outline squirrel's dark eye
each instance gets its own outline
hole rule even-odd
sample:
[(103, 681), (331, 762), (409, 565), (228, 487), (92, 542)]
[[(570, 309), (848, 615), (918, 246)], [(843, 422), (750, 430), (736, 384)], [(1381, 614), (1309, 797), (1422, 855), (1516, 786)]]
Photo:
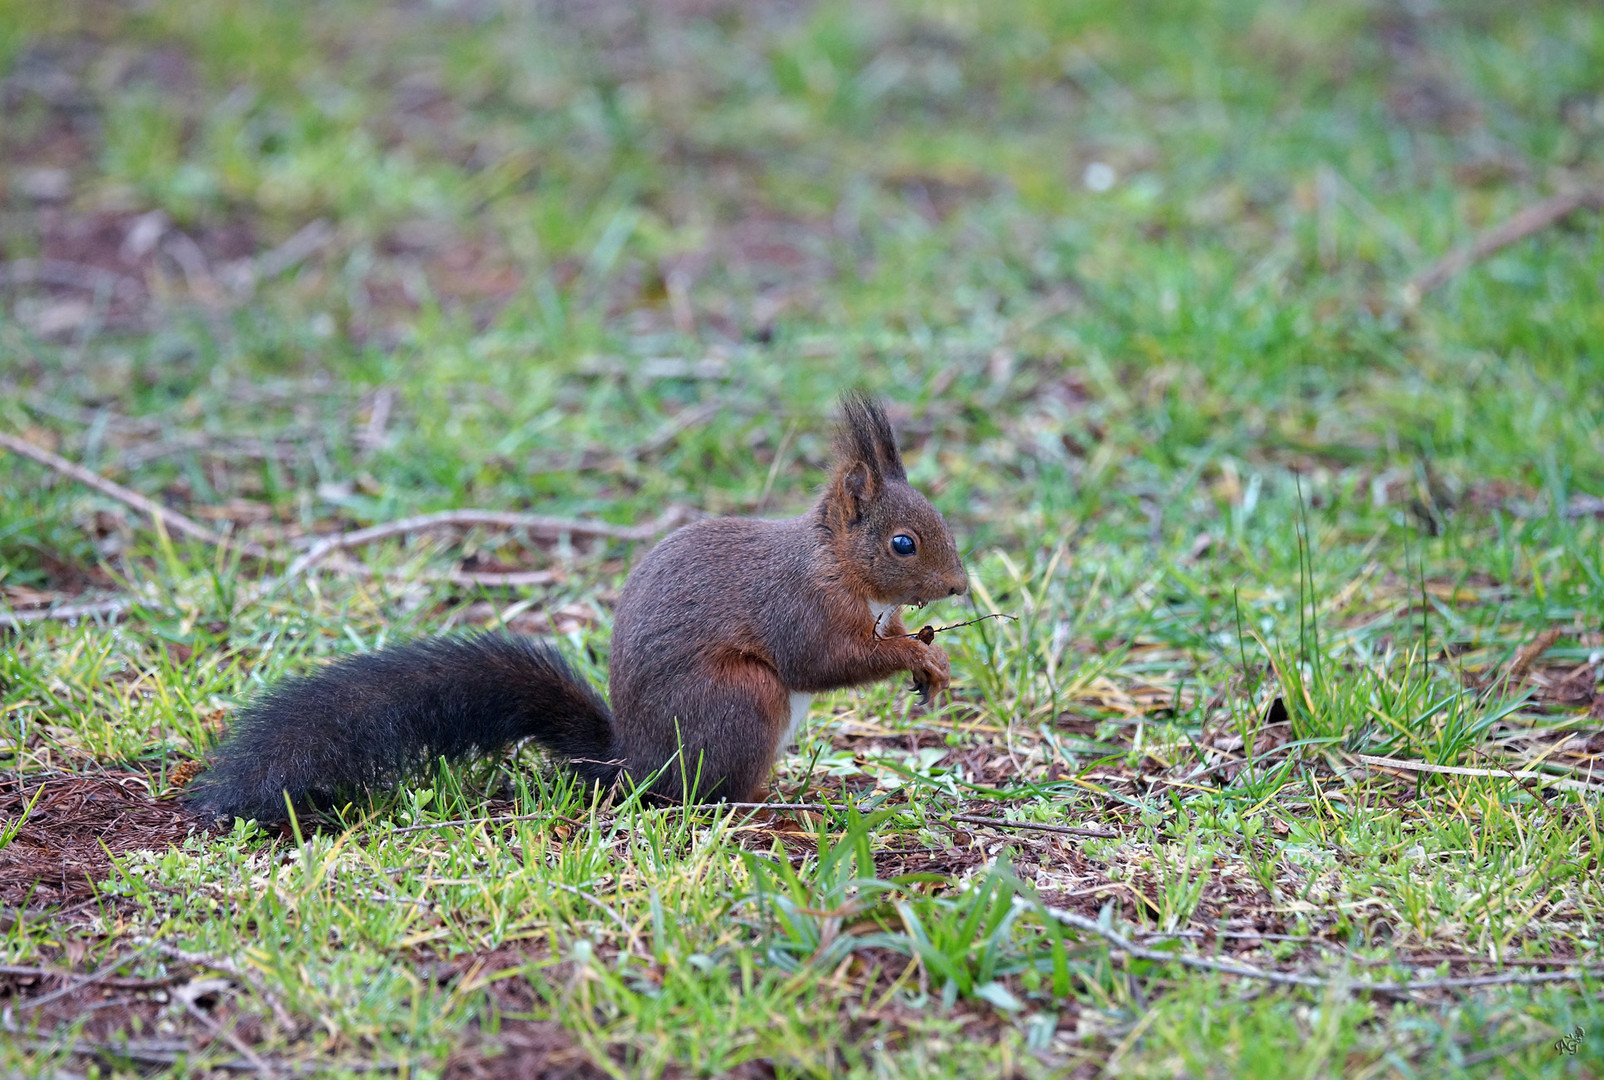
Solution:
[(896, 534), (891, 539), (890, 545), (893, 552), (901, 556), (912, 556), (916, 550), (916, 544), (912, 537), (905, 534)]

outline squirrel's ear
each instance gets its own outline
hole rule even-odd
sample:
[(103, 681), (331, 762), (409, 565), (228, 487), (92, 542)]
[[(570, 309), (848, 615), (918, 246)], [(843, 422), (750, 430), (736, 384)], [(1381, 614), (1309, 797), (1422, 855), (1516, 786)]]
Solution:
[(861, 518), (865, 508), (879, 493), (880, 480), (867, 463), (859, 461), (845, 465), (838, 473), (833, 487), (837, 502), (850, 521), (855, 522)]

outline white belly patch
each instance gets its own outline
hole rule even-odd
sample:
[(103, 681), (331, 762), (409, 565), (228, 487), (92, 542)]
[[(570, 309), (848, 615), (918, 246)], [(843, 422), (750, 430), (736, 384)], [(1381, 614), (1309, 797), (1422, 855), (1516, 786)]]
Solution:
[(782, 752), (794, 744), (796, 736), (806, 718), (812, 699), (812, 694), (792, 692), (789, 694), (790, 716), (788, 726), (782, 738), (779, 748)]
[(891, 619), (899, 609), (900, 605), (881, 603), (870, 599), (866, 601), (874, 626), (874, 636), (879, 639), (884, 637)]

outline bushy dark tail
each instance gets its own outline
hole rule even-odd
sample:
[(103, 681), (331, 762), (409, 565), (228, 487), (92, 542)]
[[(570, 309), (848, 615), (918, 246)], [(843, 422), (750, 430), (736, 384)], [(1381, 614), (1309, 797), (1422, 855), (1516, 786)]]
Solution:
[(515, 635), (486, 635), (424, 639), (369, 654), (344, 657), (315, 674), (279, 682), (239, 714), (209, 769), (192, 784), (189, 800), (198, 807), (222, 815), (272, 822), (286, 818), (285, 793), (294, 804), (387, 786), (442, 757), (453, 760), (494, 752), (526, 737), (568, 762), (585, 779), (611, 782), (621, 771), (614, 758), (612, 715), (602, 697), (548, 645)]

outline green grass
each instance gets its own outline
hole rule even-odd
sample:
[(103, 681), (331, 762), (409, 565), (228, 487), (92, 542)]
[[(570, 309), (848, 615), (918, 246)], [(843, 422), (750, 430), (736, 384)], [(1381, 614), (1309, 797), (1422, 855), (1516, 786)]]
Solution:
[[(859, 384), (891, 400), (913, 480), (945, 512), (969, 557), (974, 604), (935, 612), (938, 625), (992, 610), (1017, 615), (946, 634), (958, 691), (951, 707), (921, 712), (895, 684), (822, 698), (774, 793), (836, 809), (775, 817), (598, 802), (528, 755), (440, 775), (291, 836), (241, 826), (167, 850), (117, 852), (99, 904), (63, 920), (6, 920), (0, 964), (155, 975), (177, 964), (144, 941), (231, 960), (245, 971), (212, 1009), (272, 1064), (335, 1072), (369, 1062), (427, 1075), (501, 1024), (554, 1019), (586, 1056), (617, 1075), (775, 1075), (1530, 1076), (1599, 1075), (1604, 1048), (1600, 978), (1374, 997), (1346, 982), (1522, 971), (1558, 957), (1601, 964), (1598, 670), (1574, 674), (1604, 648), (1604, 493), (1604, 225), (1588, 211), (1490, 257), (1414, 303), (1402, 286), (1437, 257), (1555, 190), (1598, 181), (1604, 141), (1604, 14), (1586, 4), (998, 3), (461, 5), (0, 2), (0, 258), (116, 272), (133, 292), (5, 279), (0, 310), (0, 426), (289, 558), (306, 533), (468, 505), (645, 522), (676, 502), (721, 515), (797, 513), (821, 480), (833, 396)], [(599, 684), (605, 680), (611, 604), (636, 549), (484, 531), (380, 543), (275, 592), (258, 587), (283, 565), (162, 535), (120, 504), (9, 455), (0, 459), (0, 594), (11, 608), (119, 597), (134, 604), (121, 620), (0, 630), (0, 768), (29, 788), (50, 773), (142, 772), (159, 794), (258, 687), (336, 655), (465, 624), (547, 632)], [(1130, 956), (1045, 914), (1043, 903), (1087, 912), (1146, 945), (1321, 976), (1329, 989), (1286, 988)], [(33, 1033), (0, 1048), (0, 1070), (27, 1076), (140, 1071), (67, 1053), (69, 1036), (101, 1041), (92, 1011)], [(321, 219), (330, 239), (245, 289), (238, 267)], [(157, 1012), (189, 1049), (181, 1074), (236, 1053), (175, 1003)], [(532, 590), (451, 585), (444, 573), (462, 567), (553, 571)], [(1118, 831), (1106, 840), (962, 824), (953, 812)], [(1520, 650), (1552, 628), (1560, 634), (1524, 679), (1504, 679)], [(1359, 755), (1494, 773), (1400, 774)], [(134, 219), (161, 211), (155, 246), (129, 247)], [(66, 198), (39, 196), (39, 169), (66, 170)], [(510, 824), (395, 829), (513, 813)], [(1588, 1033), (1573, 1057), (1553, 1044), (1578, 1026)]]

